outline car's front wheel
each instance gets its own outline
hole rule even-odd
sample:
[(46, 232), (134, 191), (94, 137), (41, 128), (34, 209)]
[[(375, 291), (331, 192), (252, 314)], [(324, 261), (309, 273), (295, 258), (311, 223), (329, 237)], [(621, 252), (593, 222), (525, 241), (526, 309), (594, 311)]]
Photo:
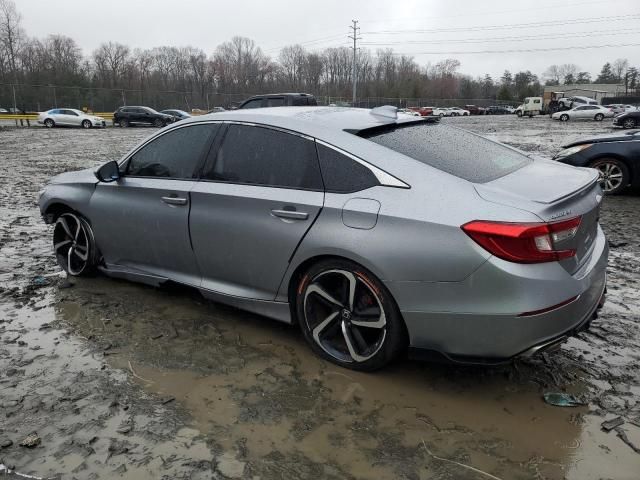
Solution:
[(625, 129), (631, 128), (635, 128), (636, 124), (636, 123), (635, 119), (631, 118), (630, 118), (623, 120), (623, 124), (622, 124)]
[(58, 263), (69, 275), (76, 276), (86, 275), (94, 272), (97, 262), (95, 242), (93, 232), (88, 222), (77, 214), (68, 212), (59, 216), (55, 224), (53, 235), (54, 250)]
[(602, 121), (604, 119), (604, 115), (600, 113), (599, 113), (595, 115), (594, 120), (600, 122), (598, 121)]
[(560, 121), (565, 122), (569, 121), (569, 116), (566, 114), (564, 114), (560, 116)]
[(92, 125), (91, 126), (91, 121), (87, 120), (82, 121), (82, 124), (81, 124), (84, 129), (90, 129)]
[(44, 125), (48, 128), (53, 128), (55, 125), (55, 121), (49, 118), (44, 121)]
[(373, 275), (361, 266), (347, 260), (327, 260), (314, 265), (302, 278), (296, 287), (296, 314), (306, 340), (317, 354), (334, 363), (347, 368), (363, 371), (371, 371), (384, 367), (400, 354), (407, 345), (407, 336), (405, 327), (397, 307), (386, 287)]
[(629, 183), (630, 180), (629, 171), (626, 165), (620, 160), (613, 158), (602, 158), (593, 162), (590, 166), (598, 171), (600, 179), (600, 184), (605, 194), (609, 195), (613, 195), (621, 193)]
[(162, 119), (158, 118), (154, 120), (154, 126), (158, 127), (159, 128), (164, 126), (164, 123)]

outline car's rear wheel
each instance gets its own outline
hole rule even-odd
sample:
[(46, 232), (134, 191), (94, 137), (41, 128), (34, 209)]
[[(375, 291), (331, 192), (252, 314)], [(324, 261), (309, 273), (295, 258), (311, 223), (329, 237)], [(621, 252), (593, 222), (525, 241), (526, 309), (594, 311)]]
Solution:
[(601, 113), (599, 113), (595, 115), (594, 120), (597, 121), (602, 121), (604, 119), (604, 115)]
[(69, 275), (76, 276), (87, 275), (94, 272), (97, 262), (96, 250), (94, 236), (91, 228), (87, 221), (75, 213), (68, 212), (59, 216), (55, 224), (53, 235), (54, 250), (58, 263)]
[(44, 122), (44, 125), (48, 128), (52, 128), (56, 125), (55, 124), (54, 120), (50, 119), (46, 119)]
[(126, 119), (120, 119), (119, 122), (119, 126), (123, 128), (125, 128), (129, 126), (129, 121)]
[(344, 260), (327, 260), (314, 265), (302, 278), (296, 288), (296, 313), (306, 340), (317, 354), (334, 363), (347, 368), (363, 371), (371, 371), (384, 367), (400, 354), (407, 345), (406, 329), (397, 307), (386, 287), (368, 271), (355, 263)]
[(625, 129), (631, 128), (635, 128), (636, 124), (636, 123), (635, 119), (631, 118), (630, 118), (623, 120), (623, 124), (622, 124)]
[(163, 126), (164, 126), (164, 122), (162, 121), (163, 120), (158, 118), (154, 120), (154, 125), (159, 128)]
[(81, 122), (83, 123), (81, 124), (84, 129), (90, 129), (91, 127), (91, 122), (89, 120), (85, 120)]
[(560, 116), (560, 121), (566, 122), (569, 121), (569, 116), (566, 114), (564, 114)]
[(630, 182), (629, 171), (626, 165), (620, 160), (613, 158), (602, 158), (593, 162), (590, 166), (598, 170), (600, 179), (600, 184), (605, 194), (610, 195), (620, 194)]

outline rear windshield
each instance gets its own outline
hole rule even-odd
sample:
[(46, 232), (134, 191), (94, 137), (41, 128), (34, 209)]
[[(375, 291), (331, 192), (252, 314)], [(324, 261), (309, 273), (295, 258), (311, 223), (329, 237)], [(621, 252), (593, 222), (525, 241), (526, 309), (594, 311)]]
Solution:
[(489, 182), (515, 171), (533, 161), (526, 156), (499, 144), (485, 139), (462, 129), (442, 125), (420, 124), (407, 126), (396, 126), (391, 129), (372, 129), (361, 131), (358, 135), (385, 147), (460, 178), (476, 183)]

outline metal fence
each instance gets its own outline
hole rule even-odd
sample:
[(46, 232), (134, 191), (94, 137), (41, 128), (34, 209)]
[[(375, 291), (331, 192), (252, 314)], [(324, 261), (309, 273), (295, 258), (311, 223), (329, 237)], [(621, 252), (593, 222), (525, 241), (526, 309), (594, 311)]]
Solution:
[[(215, 107), (233, 108), (250, 96), (270, 92), (236, 93), (167, 91), (150, 89), (142, 90), (101, 88), (74, 86), (11, 84), (0, 84), (0, 107), (8, 110), (15, 108), (22, 112), (37, 112), (61, 107), (84, 109), (96, 112), (112, 112), (122, 105), (143, 105), (158, 109), (174, 108), (189, 111), (196, 109), (208, 111)], [(516, 106), (521, 102), (515, 101), (502, 101), (484, 98), (469, 99), (462, 98), (446, 99), (429, 97), (413, 98), (366, 97), (358, 99), (355, 106), (369, 108), (385, 105), (393, 105), (399, 108), (422, 106), (446, 107), (472, 105), (483, 107), (491, 105), (507, 105)], [(316, 99), (320, 105), (328, 105), (351, 106), (351, 98), (317, 95)]]

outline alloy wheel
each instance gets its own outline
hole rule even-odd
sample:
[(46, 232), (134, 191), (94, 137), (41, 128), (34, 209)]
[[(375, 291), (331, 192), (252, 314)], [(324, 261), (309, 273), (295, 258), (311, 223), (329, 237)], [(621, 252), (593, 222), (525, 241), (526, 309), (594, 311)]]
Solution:
[(568, 121), (569, 120), (569, 116), (565, 114), (564, 114), (560, 116), (560, 120), (564, 122)]
[(47, 128), (53, 128), (55, 124), (53, 120), (51, 119), (46, 119), (44, 123)]
[(630, 118), (624, 120), (623, 125), (624, 128), (634, 128), (636, 123), (634, 119)]
[(599, 173), (600, 180), (600, 184), (605, 193), (609, 193), (618, 189), (619, 189), (623, 181), (624, 175), (621, 168), (617, 165), (613, 163), (604, 162), (595, 166)]
[(93, 236), (87, 224), (77, 216), (71, 213), (65, 213), (60, 216), (56, 222), (53, 237), (55, 254), (60, 265), (68, 274), (75, 276), (80, 275), (91, 267), (92, 263), (91, 253)]
[(91, 122), (88, 120), (84, 120), (82, 123), (82, 127), (85, 129), (89, 129), (91, 126)]
[(320, 273), (311, 280), (304, 291), (303, 308), (304, 318), (315, 343), (326, 353), (337, 360), (344, 363), (365, 362), (375, 356), (383, 346), (387, 335), (387, 320), (382, 302), (375, 286), (356, 273), (340, 269), (332, 269)]

